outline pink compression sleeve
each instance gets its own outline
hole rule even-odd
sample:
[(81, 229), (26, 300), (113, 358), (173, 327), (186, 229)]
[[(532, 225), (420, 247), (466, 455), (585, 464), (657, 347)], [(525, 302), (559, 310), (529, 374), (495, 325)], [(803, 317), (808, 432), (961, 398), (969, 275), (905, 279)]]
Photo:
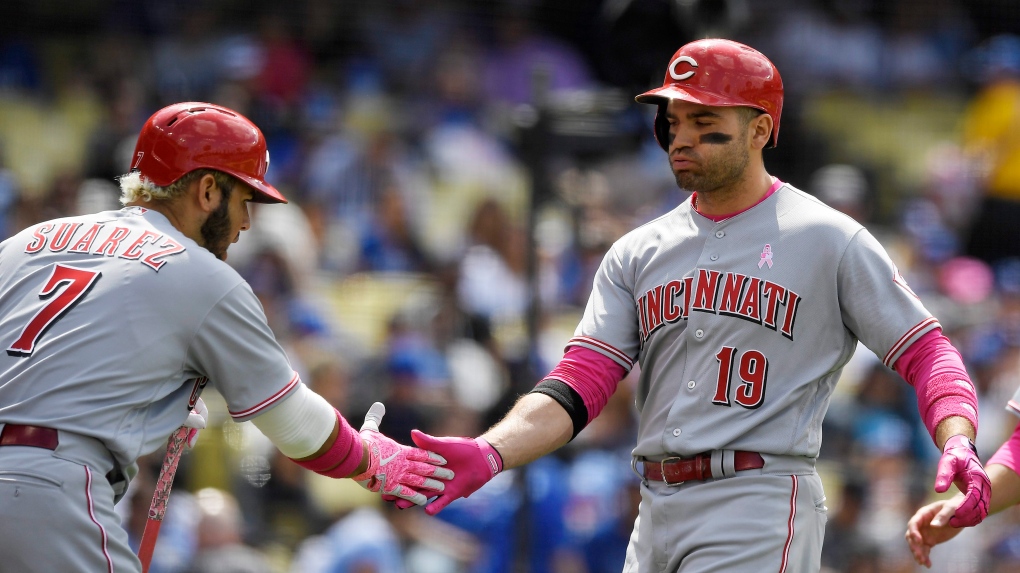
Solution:
[(985, 465), (996, 464), (1002, 465), (1010, 469), (1015, 473), (1020, 474), (1020, 424), (1018, 424), (1010, 438), (989, 458)]
[(321, 455), (313, 459), (301, 461), (293, 460), (300, 466), (320, 474), (335, 478), (344, 478), (354, 472), (362, 460), (364, 452), (360, 435), (344, 418), (340, 413), (336, 411), (339, 427), (338, 435), (329, 449)]
[(615, 391), (618, 383), (626, 374), (624, 367), (606, 356), (590, 349), (578, 346), (570, 346), (558, 364), (545, 378), (560, 380), (569, 386), (580, 395), (587, 410), (589, 423), (599, 414)]
[(928, 332), (909, 347), (894, 364), (895, 371), (915, 388), (919, 412), (933, 440), (938, 424), (947, 417), (960, 416), (970, 421), (976, 431), (978, 426), (977, 415), (977, 399), (974, 386), (968, 375), (960, 353), (938, 329)]

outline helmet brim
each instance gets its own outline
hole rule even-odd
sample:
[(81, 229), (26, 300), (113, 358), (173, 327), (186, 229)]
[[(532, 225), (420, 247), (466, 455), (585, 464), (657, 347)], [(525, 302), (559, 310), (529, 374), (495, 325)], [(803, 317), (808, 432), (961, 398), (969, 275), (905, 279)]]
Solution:
[(273, 186), (266, 182), (244, 174), (231, 173), (231, 174), (251, 187), (255, 192), (252, 198), (253, 202), (272, 204), (273, 203), (288, 203), (287, 199)]
[(726, 107), (742, 106), (747, 107), (754, 107), (766, 112), (764, 108), (749, 105), (747, 102), (732, 98), (724, 97), (694, 88), (688, 87), (681, 87), (675, 84), (671, 84), (650, 90), (635, 97), (635, 102), (646, 104), (653, 104), (668, 103), (669, 100), (676, 99), (707, 106)]

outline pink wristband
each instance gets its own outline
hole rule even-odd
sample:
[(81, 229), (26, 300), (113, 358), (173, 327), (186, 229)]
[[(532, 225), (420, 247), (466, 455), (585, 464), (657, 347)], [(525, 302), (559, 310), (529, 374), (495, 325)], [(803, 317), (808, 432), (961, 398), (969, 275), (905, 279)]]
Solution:
[(328, 450), (318, 457), (308, 460), (301, 461), (292, 459), (297, 464), (311, 471), (334, 478), (344, 478), (351, 474), (361, 463), (363, 456), (360, 434), (350, 426), (340, 413), (335, 410), (339, 423), (339, 431), (337, 437)]
[(1020, 474), (1020, 424), (1018, 424), (1012, 435), (990, 458), (985, 465), (996, 464), (1007, 467), (1015, 473)]

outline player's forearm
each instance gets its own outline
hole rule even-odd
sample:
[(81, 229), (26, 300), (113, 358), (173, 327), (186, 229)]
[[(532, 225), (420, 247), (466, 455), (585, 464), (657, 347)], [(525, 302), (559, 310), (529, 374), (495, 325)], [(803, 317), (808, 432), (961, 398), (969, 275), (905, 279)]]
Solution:
[(989, 516), (1020, 503), (1020, 476), (1008, 467), (994, 463), (990, 463), (985, 467), (992, 485), (992, 492), (989, 504)]
[(942, 420), (936, 427), (935, 436), (936, 443), (940, 450), (944, 448), (946, 441), (953, 436), (958, 435), (964, 435), (973, 441), (976, 437), (976, 431), (970, 421), (963, 417), (959, 416), (951, 416)]
[(481, 436), (497, 450), (502, 458), (503, 468), (507, 469), (524, 465), (554, 451), (567, 443), (571, 438), (573, 430), (573, 423), (568, 413), (554, 400), (547, 395), (531, 393), (523, 396), (503, 419)]
[(1020, 503), (1020, 448), (1020, 424), (1018, 424), (1013, 433), (997, 450), (988, 460), (986, 464), (986, 470), (992, 485), (992, 494), (989, 506), (990, 514)]

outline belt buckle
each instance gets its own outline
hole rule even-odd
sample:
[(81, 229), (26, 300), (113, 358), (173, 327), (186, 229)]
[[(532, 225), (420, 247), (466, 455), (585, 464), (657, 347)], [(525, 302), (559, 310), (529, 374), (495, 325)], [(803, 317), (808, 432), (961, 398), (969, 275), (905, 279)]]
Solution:
[(666, 463), (678, 462), (684, 459), (678, 456), (666, 458), (660, 462), (660, 468), (663, 477), (663, 481), (667, 486), (678, 487), (686, 482), (685, 481), (671, 482), (668, 480), (666, 471), (665, 466)]

